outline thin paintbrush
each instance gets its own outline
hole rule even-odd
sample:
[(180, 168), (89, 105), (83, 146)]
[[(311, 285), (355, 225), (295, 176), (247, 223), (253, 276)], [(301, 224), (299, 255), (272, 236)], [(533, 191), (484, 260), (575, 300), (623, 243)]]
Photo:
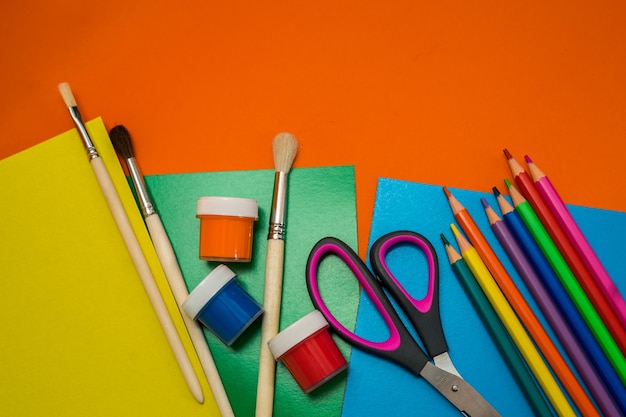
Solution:
[(109, 174), (90, 137), (82, 120), (77, 104), (68, 83), (60, 83), (58, 88), (80, 135), (84, 143), (88, 157), (102, 192), (124, 241), (136, 269), (162, 327), (183, 375), (193, 395), (199, 403), (203, 403), (204, 397), (200, 384), (163, 300), (136, 236)]
[(130, 134), (124, 126), (118, 125), (111, 129), (109, 135), (114, 147), (125, 161), (152, 241), (156, 252), (184, 321), (188, 332), (198, 356), (222, 417), (234, 416), (232, 408), (200, 325), (182, 311), (182, 305), (188, 295), (188, 291), (173, 248), (161, 220), (151, 199), (135, 157)]
[(298, 150), (298, 143), (295, 137), (288, 133), (280, 133), (273, 139), (273, 153), (275, 169), (275, 178), (267, 247), (263, 305), (264, 309), (261, 340), (259, 369), (256, 404), (256, 416), (272, 417), (276, 363), (268, 347), (267, 342), (278, 333), (280, 314), (284, 260), (285, 217), (286, 211), (287, 183), (288, 175)]

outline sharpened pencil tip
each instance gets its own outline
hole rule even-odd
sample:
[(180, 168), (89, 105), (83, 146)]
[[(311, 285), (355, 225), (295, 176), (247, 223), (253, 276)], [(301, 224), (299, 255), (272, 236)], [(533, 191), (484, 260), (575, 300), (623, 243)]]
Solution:
[(492, 186), (492, 190), (495, 197), (497, 197), (501, 195), (500, 191), (499, 190), (495, 185), (493, 188)]
[(451, 197), (451, 193), (450, 192), (446, 186), (443, 186), (443, 190), (447, 198), (450, 198)]
[(507, 159), (512, 159), (512, 155), (511, 154), (506, 147), (505, 149), (503, 149), (504, 154)]
[(484, 208), (488, 208), (489, 206), (489, 205), (486, 199), (485, 198), (481, 198), (480, 200), (483, 207)]
[(505, 178), (504, 181), (506, 187), (509, 188), (512, 186), (512, 185), (508, 178)]
[(442, 234), (441, 232), (440, 237), (445, 247), (446, 246), (450, 246), (450, 243), (449, 242), (443, 233)]
[(453, 223), (449, 225), (451, 226), (450, 227), (454, 236), (456, 237), (460, 236), (460, 232), (459, 231), (454, 223)]
[(532, 163), (532, 162), (531, 158), (527, 155), (525, 155), (524, 158), (526, 163)]

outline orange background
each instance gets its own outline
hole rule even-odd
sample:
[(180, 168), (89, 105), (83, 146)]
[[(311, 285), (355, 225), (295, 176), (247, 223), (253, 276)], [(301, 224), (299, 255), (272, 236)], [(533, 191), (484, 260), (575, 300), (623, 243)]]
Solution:
[(4, 1), (0, 7), (0, 92), (0, 159), (74, 127), (56, 87), (58, 83), (69, 81), (85, 121), (101, 115), (108, 128), (123, 123), (131, 132), (137, 158), (144, 174), (272, 168), (271, 139), (280, 131), (291, 131), (302, 145), (294, 167), (355, 165), (360, 253), (366, 247), (378, 176), (488, 191), (510, 173), (501, 149), (507, 147), (520, 162), (526, 153), (549, 175), (567, 203), (625, 211), (623, 160), (626, 150), (626, 3), (619, 1), (534, 0), (521, 2), (473, 1), (248, 1), (106, 1), (50, 0), (46, 1)]

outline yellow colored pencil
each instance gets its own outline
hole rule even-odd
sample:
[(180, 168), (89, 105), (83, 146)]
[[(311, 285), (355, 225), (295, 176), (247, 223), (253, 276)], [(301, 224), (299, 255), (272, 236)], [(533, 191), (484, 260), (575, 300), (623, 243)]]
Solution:
[(476, 250), (459, 231), (454, 224), (450, 225), (462, 256), (508, 332), (557, 414), (562, 417), (567, 416), (577, 416), (554, 377), (519, 320)]

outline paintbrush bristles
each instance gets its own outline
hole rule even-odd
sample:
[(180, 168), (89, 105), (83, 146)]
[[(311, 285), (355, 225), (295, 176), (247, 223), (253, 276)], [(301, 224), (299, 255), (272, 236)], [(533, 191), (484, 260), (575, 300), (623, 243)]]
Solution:
[(119, 154), (125, 159), (129, 159), (134, 157), (134, 153), (132, 145), (132, 141), (129, 133), (127, 129), (122, 125), (117, 125), (112, 128), (109, 133), (110, 139), (114, 147)]
[(288, 133), (280, 133), (273, 139), (273, 151), (275, 170), (278, 172), (283, 172), (288, 173), (290, 170), (297, 153), (299, 146), (298, 142), (292, 134)]
[(58, 85), (58, 88), (61, 95), (67, 107), (73, 107), (77, 106), (77, 104), (69, 85), (67, 82), (63, 82)]

